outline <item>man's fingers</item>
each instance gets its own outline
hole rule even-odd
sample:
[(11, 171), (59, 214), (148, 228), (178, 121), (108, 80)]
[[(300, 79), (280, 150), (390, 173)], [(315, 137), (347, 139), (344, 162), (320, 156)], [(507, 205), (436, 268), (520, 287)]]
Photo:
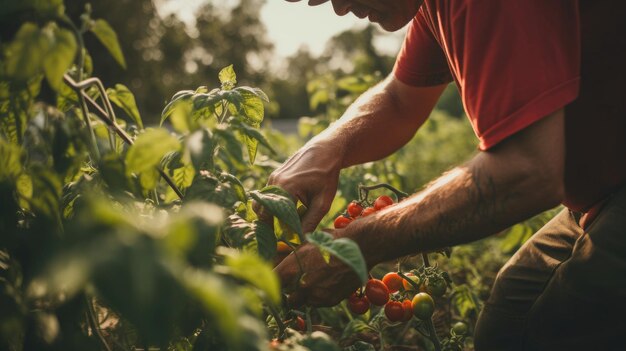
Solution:
[(328, 210), (323, 208), (324, 205), (321, 197), (317, 197), (319, 198), (314, 199), (310, 206), (307, 210), (302, 218), (302, 228), (304, 233), (313, 232), (317, 226), (324, 216)]

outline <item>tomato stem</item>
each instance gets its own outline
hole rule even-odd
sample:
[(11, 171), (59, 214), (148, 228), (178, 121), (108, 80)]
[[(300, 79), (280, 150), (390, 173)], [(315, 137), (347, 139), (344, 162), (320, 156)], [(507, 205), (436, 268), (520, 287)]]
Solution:
[(271, 314), (275, 320), (279, 329), (278, 338), (278, 339), (282, 341), (284, 339), (284, 335), (286, 327), (285, 322), (284, 324), (277, 309), (272, 304), (268, 304), (268, 308)]
[(399, 202), (409, 196), (409, 194), (399, 190), (389, 184), (385, 183), (375, 184), (370, 186), (366, 186), (361, 184), (358, 186), (359, 192), (360, 201), (366, 200), (369, 193), (369, 191), (378, 189), (385, 188), (393, 192), (397, 197)]

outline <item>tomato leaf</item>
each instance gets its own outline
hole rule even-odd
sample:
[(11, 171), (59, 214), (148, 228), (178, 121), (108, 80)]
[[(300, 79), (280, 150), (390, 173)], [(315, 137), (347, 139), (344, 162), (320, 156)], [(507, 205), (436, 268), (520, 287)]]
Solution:
[(126, 64), (124, 56), (120, 45), (118, 39), (117, 35), (108, 22), (102, 19), (94, 20), (94, 25), (90, 29), (91, 31), (105, 47), (121, 67), (126, 68)]
[(238, 198), (242, 203), (246, 203), (248, 200), (248, 198), (243, 185), (239, 179), (233, 175), (225, 172), (220, 175), (220, 181), (229, 183), (236, 194)]
[(133, 121), (140, 129), (143, 129), (143, 124), (136, 102), (135, 98), (132, 92), (124, 85), (120, 84), (116, 84), (114, 89), (110, 88), (106, 91), (108, 96), (110, 100), (124, 111)]
[(261, 221), (255, 221), (254, 233), (256, 237), (257, 243), (257, 247), (259, 255), (263, 258), (267, 260), (271, 260), (275, 256), (277, 247), (277, 241), (272, 226), (269, 225)]
[(353, 269), (363, 284), (367, 283), (367, 267), (363, 256), (357, 244), (353, 240), (346, 238), (342, 238), (334, 239), (332, 235), (321, 231), (317, 231), (307, 235), (307, 240), (319, 248), (322, 253), (326, 253), (336, 257), (337, 258)]
[(14, 40), (6, 47), (6, 54), (5, 69), (8, 76), (19, 81), (26, 81), (41, 73), (42, 69), (43, 60), (47, 53), (51, 44), (52, 34), (46, 33), (33, 23), (27, 22), (22, 25), (18, 31)]
[(232, 64), (231, 64), (220, 71), (218, 76), (223, 90), (229, 90), (233, 89), (236, 85), (237, 81), (236, 79), (236, 75)]
[(22, 171), (22, 165), (20, 160), (22, 152), (20, 148), (16, 145), (10, 143), (6, 141), (2, 138), (0, 138), (0, 181), (7, 179), (12, 181), (16, 180)]
[(203, 309), (210, 314), (218, 332), (228, 344), (228, 348), (241, 349), (244, 342), (240, 336), (240, 327), (238, 324), (238, 315), (241, 303), (237, 296), (232, 296), (232, 287), (225, 284), (225, 281), (218, 276), (210, 272), (197, 270), (198, 271), (187, 271), (183, 278), (183, 283), (189, 293), (199, 301)]
[(50, 85), (54, 90), (58, 91), (62, 84), (63, 75), (72, 64), (77, 50), (77, 45), (76, 40), (72, 32), (68, 30), (56, 27), (53, 30), (53, 38), (49, 49), (44, 58), (44, 69), (45, 75)]
[(259, 257), (253, 254), (245, 252), (241, 252), (223, 247), (219, 247), (217, 252), (225, 257), (225, 265), (230, 268), (229, 273), (238, 278), (246, 281), (263, 291), (270, 302), (276, 305), (280, 304), (281, 299), (280, 286), (278, 278), (271, 268), (267, 263), (262, 261)]
[(283, 222), (299, 235), (299, 236), (302, 241), (302, 229), (300, 219), (296, 208), (296, 204), (292, 201), (291, 197), (283, 190), (275, 186), (268, 186), (259, 191), (251, 191), (249, 194), (252, 198), (268, 210), (276, 217)]
[(262, 98), (257, 95), (257, 92), (247, 87), (240, 87), (233, 90), (239, 94), (237, 108), (238, 111), (250, 125), (257, 126), (264, 120), (264, 107)]
[(213, 168), (213, 160), (215, 149), (215, 144), (213, 139), (213, 135), (209, 129), (204, 128), (194, 132), (186, 140), (186, 147), (190, 154), (191, 160), (193, 165), (196, 170), (210, 169)]
[(127, 170), (127, 175), (134, 173), (140, 173), (151, 170), (158, 165), (165, 154), (171, 151), (175, 151), (180, 149), (180, 142), (165, 129), (149, 129), (144, 133), (139, 135), (134, 144), (130, 147), (126, 156)]

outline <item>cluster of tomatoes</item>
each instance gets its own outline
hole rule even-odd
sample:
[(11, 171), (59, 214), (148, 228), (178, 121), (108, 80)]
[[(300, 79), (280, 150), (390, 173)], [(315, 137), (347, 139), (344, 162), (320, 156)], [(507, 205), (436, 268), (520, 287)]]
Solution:
[(386, 195), (381, 195), (374, 201), (373, 205), (364, 208), (362, 204), (356, 201), (353, 201), (348, 205), (345, 213), (337, 217), (334, 222), (334, 228), (339, 229), (344, 228), (354, 220), (361, 217), (365, 217), (370, 215), (394, 203), (394, 200), (390, 197)]
[(398, 272), (388, 272), (382, 280), (370, 279), (364, 289), (360, 289), (349, 297), (347, 304), (351, 312), (360, 315), (365, 313), (370, 309), (371, 305), (384, 307), (384, 312), (388, 320), (392, 322), (407, 322), (414, 316), (421, 320), (427, 320), (431, 318), (435, 308), (433, 297), (441, 297), (447, 291), (447, 283), (442, 279), (435, 277), (423, 279), (412, 273), (408, 272), (404, 274), (405, 279)]

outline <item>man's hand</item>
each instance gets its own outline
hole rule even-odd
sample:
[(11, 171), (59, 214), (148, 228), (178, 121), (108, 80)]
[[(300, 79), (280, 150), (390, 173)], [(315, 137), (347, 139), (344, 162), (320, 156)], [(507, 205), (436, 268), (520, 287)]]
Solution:
[(339, 173), (342, 168), (383, 158), (397, 150), (410, 140), (431, 111), (446, 85), (422, 88), (409, 86), (397, 80), (392, 75), (362, 95), (344, 114), (342, 118), (309, 142), (271, 175), (267, 184), (280, 186), (291, 194), (295, 200), (299, 200), (308, 208), (302, 219), (304, 233), (313, 231), (330, 208), (337, 189)]
[[(284, 288), (290, 293), (288, 302), (290, 306), (296, 307), (306, 304), (319, 307), (327, 307), (336, 305), (348, 296), (360, 286), (360, 282), (355, 272), (342, 262), (332, 257), (329, 264), (325, 262), (318, 248), (311, 244), (304, 244), (295, 252), (286, 257), (275, 269)], [(301, 274), (299, 261), (305, 274)]]
[(268, 185), (278, 185), (294, 196), (295, 200), (300, 200), (307, 208), (302, 218), (302, 227), (304, 233), (312, 232), (329, 209), (337, 190), (338, 179), (341, 166), (340, 147), (327, 147), (322, 144), (310, 144), (301, 149), (270, 175)]

